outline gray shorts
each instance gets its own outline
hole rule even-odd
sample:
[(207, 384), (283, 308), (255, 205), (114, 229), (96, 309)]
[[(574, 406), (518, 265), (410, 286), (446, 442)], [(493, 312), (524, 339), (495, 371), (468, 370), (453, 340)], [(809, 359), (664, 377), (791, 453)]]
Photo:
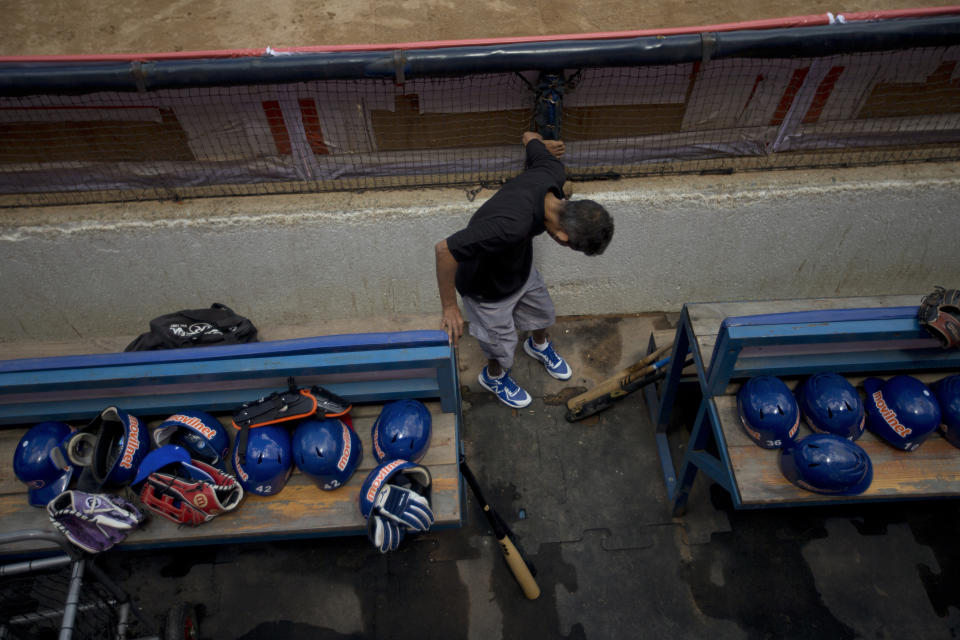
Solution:
[(555, 323), (555, 309), (544, 282), (537, 269), (533, 266), (528, 280), (517, 292), (505, 299), (492, 302), (487, 302), (463, 296), (464, 315), (469, 322), (469, 333), (477, 339), (483, 352), (489, 360), (496, 360), (506, 371), (512, 367), (514, 355), (518, 342), (517, 331), (531, 331), (548, 328)]

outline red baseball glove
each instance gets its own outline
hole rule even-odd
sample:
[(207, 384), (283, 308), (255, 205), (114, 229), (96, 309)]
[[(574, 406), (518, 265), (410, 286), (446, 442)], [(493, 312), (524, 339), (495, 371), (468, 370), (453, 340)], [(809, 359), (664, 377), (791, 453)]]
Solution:
[(243, 497), (243, 489), (234, 477), (198, 460), (183, 462), (168, 466), (149, 475), (144, 482), (139, 499), (151, 511), (178, 524), (194, 526), (208, 521), (221, 514), (236, 509)]

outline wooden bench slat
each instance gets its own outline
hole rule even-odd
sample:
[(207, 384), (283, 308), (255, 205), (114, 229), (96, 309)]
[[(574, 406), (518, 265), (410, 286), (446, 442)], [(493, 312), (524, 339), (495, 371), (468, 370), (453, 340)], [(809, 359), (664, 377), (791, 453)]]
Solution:
[[(290, 538), (311, 535), (359, 535), (365, 533), (366, 524), (360, 514), (357, 498), (366, 475), (358, 471), (345, 486), (333, 491), (322, 491), (303, 475), (295, 475), (279, 494), (269, 497), (246, 495), (237, 510), (196, 527), (180, 527), (151, 513), (148, 525), (129, 536), (122, 547), (129, 548), (191, 544), (215, 544), (231, 541)], [(454, 464), (435, 465), (430, 468), (433, 479), (432, 504), (436, 519), (435, 529), (460, 526), (458, 465)], [(16, 521), (15, 530), (52, 528), (44, 508), (29, 507), (22, 496), (0, 496), (0, 519), (5, 522)]]

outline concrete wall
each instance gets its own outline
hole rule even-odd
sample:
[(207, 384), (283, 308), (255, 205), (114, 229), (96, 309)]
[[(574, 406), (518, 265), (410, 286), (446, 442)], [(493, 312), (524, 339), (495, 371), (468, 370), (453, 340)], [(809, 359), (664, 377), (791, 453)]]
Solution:
[[(223, 302), (260, 324), (299, 324), (435, 313), (440, 318), (433, 259), (433, 243), (464, 225), (477, 206), (493, 192), (484, 191), (471, 203), (463, 190), (444, 189), (368, 193), (197, 200), (185, 202), (0, 210), (0, 341), (61, 339), (140, 333), (152, 317), (169, 311)], [(919, 164), (854, 170), (752, 173), (721, 177), (682, 177), (574, 184), (575, 197), (590, 197), (606, 204), (616, 222), (615, 238), (604, 256), (589, 258), (556, 245), (545, 235), (536, 241), (537, 263), (545, 275), (561, 315), (675, 311), (689, 301), (840, 296), (922, 292), (937, 284), (960, 286), (958, 203), (960, 164)]]

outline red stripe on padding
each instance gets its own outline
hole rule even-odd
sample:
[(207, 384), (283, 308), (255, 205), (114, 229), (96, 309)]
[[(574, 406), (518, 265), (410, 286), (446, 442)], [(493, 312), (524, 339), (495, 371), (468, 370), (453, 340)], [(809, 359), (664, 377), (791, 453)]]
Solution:
[(291, 154), (291, 141), (285, 124), (283, 118), (282, 110), (278, 101), (264, 101), (262, 103), (265, 114), (275, 145), (278, 154), (285, 155)]
[(838, 79), (846, 67), (840, 66), (833, 66), (823, 79), (818, 87), (814, 98), (805, 116), (802, 121), (803, 124), (811, 124), (817, 122), (831, 94)]
[(316, 103), (314, 99), (300, 99), (299, 103), (303, 125), (308, 143), (314, 154), (327, 155), (330, 153), (328, 148), (324, 140), (317, 108)]
[(805, 67), (800, 69), (795, 70), (789, 84), (784, 93), (772, 119), (770, 124), (775, 126), (782, 124), (793, 102), (809, 71), (809, 67)]

